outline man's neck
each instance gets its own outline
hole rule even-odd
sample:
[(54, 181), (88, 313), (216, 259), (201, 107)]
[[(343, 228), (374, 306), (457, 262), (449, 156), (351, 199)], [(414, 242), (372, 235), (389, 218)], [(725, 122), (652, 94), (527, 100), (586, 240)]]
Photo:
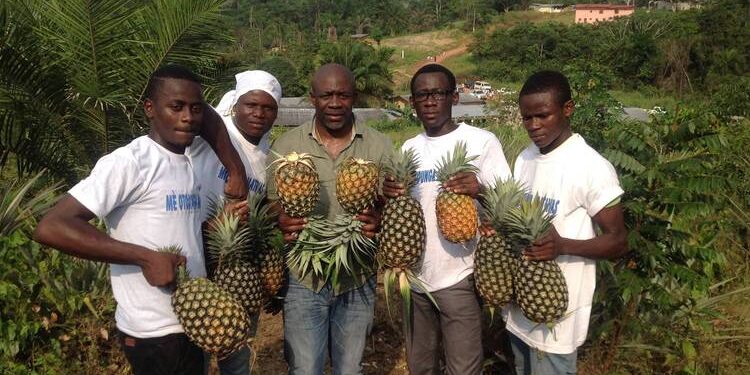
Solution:
[(354, 134), (354, 129), (353, 122), (346, 125), (339, 129), (332, 130), (325, 127), (317, 121), (313, 122), (314, 130), (314, 134), (318, 141), (323, 147), (328, 155), (335, 160), (340, 154), (352, 141)]
[(445, 135), (457, 129), (458, 125), (451, 119), (447, 119), (440, 127), (434, 128), (425, 129), (426, 135), (430, 137), (437, 137)]

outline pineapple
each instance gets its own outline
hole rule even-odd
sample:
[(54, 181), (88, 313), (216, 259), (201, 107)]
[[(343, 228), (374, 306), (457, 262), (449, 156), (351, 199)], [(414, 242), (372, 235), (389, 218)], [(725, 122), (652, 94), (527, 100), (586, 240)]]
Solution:
[[(224, 358), (238, 350), (248, 342), (248, 320), (244, 308), (232, 295), (213, 282), (205, 278), (189, 278), (185, 265), (179, 265), (177, 272), (177, 287), (172, 296), (172, 305), (175, 313), (187, 336), (206, 353), (215, 355), (220, 359)], [(171, 253), (178, 254), (182, 251), (178, 246), (170, 246), (160, 250)]]
[(379, 173), (378, 167), (374, 162), (356, 158), (349, 158), (339, 166), (336, 177), (336, 192), (337, 200), (345, 211), (353, 215), (357, 214), (368, 208), (372, 207), (376, 198)]
[(411, 284), (414, 283), (419, 288), (426, 292), (420, 281), (414, 274), (414, 268), (418, 265), (423, 253), (425, 244), (425, 224), (424, 215), (420, 203), (407, 193), (416, 184), (416, 172), (418, 165), (418, 159), (413, 150), (398, 152), (383, 169), (405, 187), (407, 194), (394, 198), (388, 199), (384, 207), (381, 222), (382, 227), (379, 236), (379, 246), (377, 256), (381, 267), (384, 271), (383, 277), (386, 302), (390, 301), (388, 295), (392, 286), (398, 276), (404, 307), (405, 319), (410, 316), (410, 302)]
[(259, 271), (251, 262), (248, 255), (248, 247), (250, 243), (250, 232), (248, 228), (240, 225), (240, 220), (238, 216), (221, 209), (215, 212), (209, 222), (209, 226), (206, 231), (206, 249), (208, 266), (212, 271), (209, 276), (214, 282), (237, 298), (242, 304), (248, 314), (252, 314), (260, 310), (264, 301), (263, 285)]
[(279, 198), (286, 214), (292, 217), (308, 217), (317, 204), (319, 196), (319, 181), (317, 172), (310, 154), (292, 152), (288, 155), (279, 157), (273, 164), (278, 163), (274, 175), (276, 185)]
[(480, 237), (475, 254), (474, 272), (477, 290), (492, 312), (495, 307), (501, 307), (510, 302), (514, 291), (513, 278), (517, 269), (517, 260), (510, 247), (509, 232), (507, 225), (507, 216), (509, 210), (518, 206), (524, 197), (522, 186), (510, 178), (507, 182), (497, 181), (494, 188), (486, 190), (483, 195), (484, 216), (486, 222), (496, 231), (494, 235)]
[(280, 244), (276, 243), (272, 243), (274, 231), (274, 218), (269, 214), (270, 206), (264, 202), (264, 195), (250, 192), (247, 199), (249, 211), (248, 215), (247, 226), (251, 240), (250, 246), (252, 250), (250, 252), (251, 261), (258, 268), (263, 286), (266, 299), (274, 297), (283, 285), (284, 281), (285, 264), (284, 259), (279, 250)]
[[(566, 281), (559, 266), (555, 260), (541, 261), (533, 261), (520, 257), (514, 279), (516, 299), (524, 314), (529, 320), (539, 323), (552, 324), (564, 316), (568, 303), (568, 294)], [(553, 217), (545, 213), (542, 197), (535, 196), (530, 200), (523, 200), (519, 206), (510, 210), (508, 214), (508, 226), (513, 232), (511, 241), (515, 252), (519, 253), (547, 231), (552, 224)]]
[[(447, 241), (458, 243), (463, 243), (472, 239), (476, 236), (478, 225), (478, 219), (477, 208), (473, 198), (467, 195), (452, 193), (441, 188), (436, 201), (436, 212), (439, 229)], [(466, 143), (458, 142), (451, 154), (443, 157), (437, 167), (437, 179), (442, 185), (455, 174), (462, 172), (477, 172), (477, 168), (469, 163), (477, 158), (477, 156), (467, 157)]]

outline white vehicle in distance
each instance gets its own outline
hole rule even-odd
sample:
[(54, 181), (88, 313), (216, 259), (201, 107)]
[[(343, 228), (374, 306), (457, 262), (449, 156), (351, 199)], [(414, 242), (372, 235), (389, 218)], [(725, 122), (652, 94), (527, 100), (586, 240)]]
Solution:
[(474, 91), (478, 91), (479, 90), (483, 91), (488, 92), (492, 90), (491, 84), (485, 81), (476, 81), (473, 87)]

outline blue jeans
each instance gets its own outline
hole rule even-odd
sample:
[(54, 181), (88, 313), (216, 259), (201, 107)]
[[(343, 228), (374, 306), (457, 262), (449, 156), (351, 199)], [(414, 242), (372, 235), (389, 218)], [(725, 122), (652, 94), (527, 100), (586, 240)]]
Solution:
[(513, 334), (509, 334), (511, 346), (515, 359), (516, 375), (568, 375), (576, 374), (577, 370), (577, 351), (569, 354), (558, 354), (548, 353), (531, 347)]
[(290, 274), (288, 290), (284, 302), (284, 351), (290, 375), (322, 375), (329, 351), (331, 359), (333, 375), (349, 375), (362, 373), (361, 361), (367, 337), (372, 326), (375, 298), (375, 276), (371, 277), (363, 286), (335, 296), (329, 282), (317, 293), (301, 284)]

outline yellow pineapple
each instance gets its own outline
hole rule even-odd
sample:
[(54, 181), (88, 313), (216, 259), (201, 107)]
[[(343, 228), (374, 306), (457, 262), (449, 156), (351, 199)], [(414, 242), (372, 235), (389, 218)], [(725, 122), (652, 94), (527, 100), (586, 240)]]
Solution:
[(338, 167), (336, 178), (336, 193), (337, 199), (344, 210), (353, 215), (357, 214), (368, 208), (372, 207), (377, 195), (377, 191), (379, 172), (379, 168), (374, 162), (356, 158), (348, 158)]
[[(471, 196), (449, 192), (441, 187), (440, 191), (436, 200), (436, 212), (439, 229), (443, 235), (448, 241), (456, 243), (463, 243), (476, 237), (478, 225), (478, 217), (477, 208), (474, 200)], [(436, 172), (438, 181), (443, 184), (458, 173), (465, 172), (477, 173), (478, 169), (469, 163), (477, 158), (477, 156), (468, 157), (465, 142), (458, 142), (452, 153), (442, 157)]]
[(274, 176), (274, 180), (276, 184), (278, 196), (286, 214), (292, 217), (308, 217), (317, 204), (319, 196), (319, 180), (316, 168), (312, 160), (312, 156), (308, 154), (293, 152), (284, 156), (281, 156), (272, 163), (277, 164)]

